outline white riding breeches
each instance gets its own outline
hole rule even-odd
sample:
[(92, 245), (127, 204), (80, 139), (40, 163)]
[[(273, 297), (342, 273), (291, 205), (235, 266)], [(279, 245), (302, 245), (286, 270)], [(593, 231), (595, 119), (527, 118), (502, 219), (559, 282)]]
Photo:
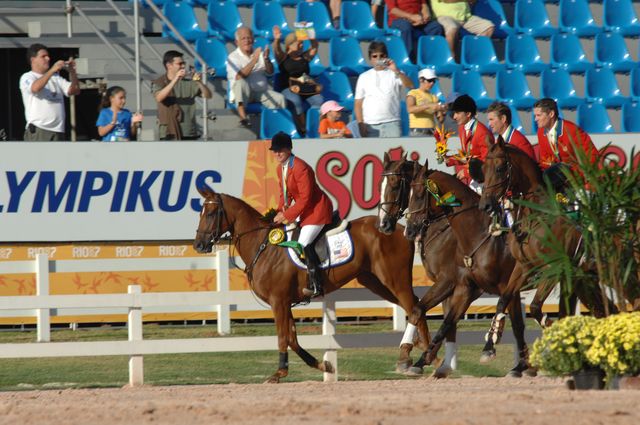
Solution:
[(300, 234), (298, 241), (303, 247), (305, 247), (314, 241), (321, 231), (324, 225), (305, 225), (301, 227)]

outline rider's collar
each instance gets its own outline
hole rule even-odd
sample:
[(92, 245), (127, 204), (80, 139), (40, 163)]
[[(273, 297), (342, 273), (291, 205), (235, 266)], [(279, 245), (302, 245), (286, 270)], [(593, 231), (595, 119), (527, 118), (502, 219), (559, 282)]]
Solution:
[(291, 153), (289, 157), (283, 165), (283, 168), (292, 169), (294, 165), (294, 157), (295, 157), (293, 153)]
[(465, 131), (469, 132), (469, 130), (471, 130), (475, 124), (477, 120), (475, 119), (477, 118), (472, 118), (471, 120), (467, 122), (464, 126)]
[[(563, 129), (563, 122), (562, 118), (557, 118), (556, 122), (552, 128), (553, 129), (555, 130), (556, 137), (558, 137), (562, 135)], [(544, 132), (546, 137), (547, 136), (551, 130), (546, 130), (546, 128)]]
[(509, 143), (514, 131), (514, 127), (511, 125), (509, 125), (501, 135), (503, 139), (506, 143)]

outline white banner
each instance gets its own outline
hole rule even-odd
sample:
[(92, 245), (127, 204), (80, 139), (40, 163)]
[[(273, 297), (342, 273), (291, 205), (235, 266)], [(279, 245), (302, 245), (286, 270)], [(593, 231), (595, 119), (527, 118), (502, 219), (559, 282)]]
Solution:
[[(181, 240), (194, 238), (201, 203), (196, 187), (206, 185), (220, 192), (242, 197), (244, 185), (266, 177), (248, 171), (247, 163), (255, 160), (249, 152), (249, 142), (47, 143), (0, 143), (0, 238), (5, 242), (125, 241), (146, 240)], [(384, 153), (391, 150), (396, 158), (406, 151), (409, 158), (423, 162), (427, 158), (431, 168), (448, 169), (436, 163), (434, 138), (404, 138), (400, 139), (294, 140), (294, 152), (314, 167), (318, 181), (331, 197), (335, 208), (350, 219), (375, 213), (379, 199), (378, 184)], [(594, 141), (598, 147), (614, 142), (608, 153), (609, 158), (625, 164), (631, 163), (631, 149), (638, 144), (635, 134), (593, 136)], [(273, 177), (276, 170), (263, 159), (266, 173)], [(457, 140), (453, 139), (450, 144), (451, 149), (456, 149)], [(638, 165), (640, 155), (636, 155), (634, 163)]]

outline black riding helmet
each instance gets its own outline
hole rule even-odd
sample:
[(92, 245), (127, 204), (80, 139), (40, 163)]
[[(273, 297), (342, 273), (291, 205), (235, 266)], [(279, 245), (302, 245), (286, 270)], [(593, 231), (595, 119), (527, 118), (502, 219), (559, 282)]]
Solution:
[(477, 107), (475, 102), (467, 93), (462, 95), (458, 96), (452, 104), (450, 110), (454, 112), (468, 112), (475, 116), (477, 111)]
[(277, 152), (286, 149), (292, 150), (292, 141), (291, 137), (287, 134), (281, 131), (274, 135), (271, 140), (271, 145), (270, 150)]

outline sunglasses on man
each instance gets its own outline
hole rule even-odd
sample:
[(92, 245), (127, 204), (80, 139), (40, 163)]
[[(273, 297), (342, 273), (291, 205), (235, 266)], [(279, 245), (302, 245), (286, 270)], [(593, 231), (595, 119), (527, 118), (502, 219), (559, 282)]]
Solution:
[(436, 79), (435, 78), (431, 79), (422, 78), (418, 79), (422, 82), (428, 82), (432, 84), (436, 82)]

